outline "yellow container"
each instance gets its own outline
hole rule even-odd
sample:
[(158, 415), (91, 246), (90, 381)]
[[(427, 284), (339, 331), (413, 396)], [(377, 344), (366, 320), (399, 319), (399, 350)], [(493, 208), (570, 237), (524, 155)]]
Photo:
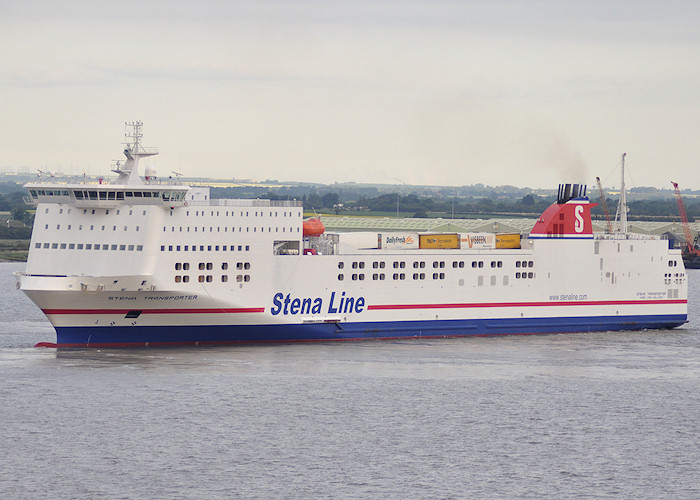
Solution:
[(419, 247), (422, 249), (460, 249), (460, 238), (458, 233), (449, 233), (447, 234), (419, 234)]
[(521, 247), (520, 234), (496, 234), (496, 249), (518, 249)]

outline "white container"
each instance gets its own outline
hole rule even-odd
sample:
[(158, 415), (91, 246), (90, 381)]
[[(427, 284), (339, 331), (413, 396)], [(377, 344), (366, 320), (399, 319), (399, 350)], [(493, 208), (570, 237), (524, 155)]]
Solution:
[(381, 233), (380, 235), (381, 248), (394, 250), (399, 249), (419, 249), (419, 238), (418, 233), (410, 232), (391, 232), (389, 233)]

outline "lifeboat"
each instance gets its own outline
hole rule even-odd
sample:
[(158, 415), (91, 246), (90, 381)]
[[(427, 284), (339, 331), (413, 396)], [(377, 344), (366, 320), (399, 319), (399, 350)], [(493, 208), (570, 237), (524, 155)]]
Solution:
[(325, 232), (325, 227), (319, 217), (314, 217), (309, 219), (308, 219), (303, 222), (303, 237), (317, 237)]

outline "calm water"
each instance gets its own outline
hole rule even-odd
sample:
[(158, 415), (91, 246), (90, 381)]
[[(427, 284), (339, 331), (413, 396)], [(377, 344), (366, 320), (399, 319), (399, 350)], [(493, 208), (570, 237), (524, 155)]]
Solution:
[(700, 317), (700, 271), (690, 271), (691, 323), (678, 330), (422, 341), (168, 349), (60, 351), (32, 348), (36, 341), (55, 341), (53, 330), (40, 313), (15, 287), (12, 273), (24, 267), (18, 264), (0, 264), (0, 289), (4, 306), (0, 312), (0, 498), (493, 498), (700, 498)]

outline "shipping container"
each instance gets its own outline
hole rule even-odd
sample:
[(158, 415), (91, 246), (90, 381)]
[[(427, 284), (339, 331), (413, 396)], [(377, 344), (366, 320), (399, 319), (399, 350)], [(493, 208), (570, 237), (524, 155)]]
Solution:
[(448, 233), (446, 234), (419, 234), (419, 247), (422, 249), (460, 249), (460, 236), (456, 233)]
[(468, 248), (471, 249), (491, 249), (495, 248), (495, 233), (460, 233), (460, 247), (464, 249)]
[(355, 249), (375, 249), (380, 248), (378, 238), (378, 233), (372, 232), (359, 231), (357, 232), (347, 232), (339, 233), (339, 242), (341, 251), (347, 251), (348, 248)]
[(400, 249), (419, 249), (419, 242), (418, 233), (408, 232), (392, 232), (390, 233), (383, 233), (379, 235), (380, 248), (393, 250)]
[(496, 249), (517, 249), (521, 248), (521, 238), (520, 234), (496, 234)]

